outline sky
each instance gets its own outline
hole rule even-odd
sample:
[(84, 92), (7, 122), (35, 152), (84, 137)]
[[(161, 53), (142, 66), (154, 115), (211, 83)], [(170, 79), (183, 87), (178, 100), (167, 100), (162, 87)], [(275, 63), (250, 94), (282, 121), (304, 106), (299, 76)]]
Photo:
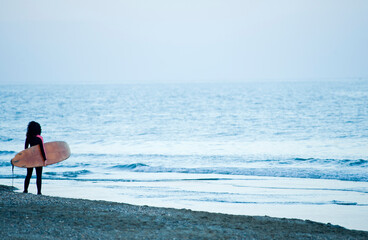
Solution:
[(305, 80), (368, 79), (368, 0), (362, 0), (203, 0), (12, 0), (0, 0), (0, 84), (49, 83), (107, 83), (196, 82), (237, 82), (273, 80)]

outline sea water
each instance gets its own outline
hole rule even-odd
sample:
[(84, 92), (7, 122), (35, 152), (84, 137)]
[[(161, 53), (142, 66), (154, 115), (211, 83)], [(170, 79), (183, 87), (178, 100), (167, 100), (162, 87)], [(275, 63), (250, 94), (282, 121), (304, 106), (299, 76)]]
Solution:
[[(43, 194), (49, 195), (108, 200), (135, 204), (181, 208), (238, 214), (264, 215), (302, 218), (334, 223), (353, 228), (368, 230), (366, 225), (368, 212), (368, 83), (361, 81), (340, 82), (284, 82), (220, 84), (136, 84), (114, 85), (0, 85), (0, 184), (14, 184), (21, 192), (26, 170), (17, 167), (12, 175), (10, 160), (18, 152), (24, 148), (25, 135), (28, 122), (33, 120), (41, 123), (44, 141), (66, 141), (70, 146), (72, 154), (69, 160), (43, 168)], [(36, 185), (31, 181), (30, 190)]]

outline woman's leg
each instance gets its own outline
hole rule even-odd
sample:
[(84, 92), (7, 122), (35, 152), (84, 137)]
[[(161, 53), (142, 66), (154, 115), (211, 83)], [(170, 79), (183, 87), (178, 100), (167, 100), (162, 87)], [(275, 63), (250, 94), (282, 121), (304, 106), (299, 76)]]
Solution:
[(36, 167), (36, 169), (37, 181), (36, 181), (38, 193), (37, 194), (41, 195), (41, 191), (42, 177), (42, 171), (43, 167)]
[(27, 168), (27, 173), (24, 183), (24, 193), (28, 193), (28, 187), (30, 182), (31, 176), (32, 178), (33, 168)]

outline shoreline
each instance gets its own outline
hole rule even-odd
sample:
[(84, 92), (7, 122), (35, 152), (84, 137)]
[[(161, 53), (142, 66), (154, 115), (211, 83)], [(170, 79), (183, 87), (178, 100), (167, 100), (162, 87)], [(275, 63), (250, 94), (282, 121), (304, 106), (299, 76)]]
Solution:
[[(43, 193), (48, 196), (106, 201), (131, 204), (135, 205), (181, 209), (189, 209), (193, 211), (201, 211), (236, 215), (257, 216), (308, 220), (328, 224), (338, 225), (348, 229), (355, 230), (368, 231), (368, 217), (366, 213), (368, 209), (366, 194), (363, 189), (367, 189), (367, 183), (357, 182), (347, 182), (332, 180), (294, 179), (271, 177), (241, 176), (229, 178), (223, 175), (165, 174), (134, 173), (124, 172), (124, 182), (104, 181), (71, 181), (47, 180), (43, 182)], [(20, 189), (15, 192), (22, 192), (24, 180), (20, 178), (14, 182), (14, 186)], [(37, 193), (36, 184), (30, 184), (29, 193)], [(12, 183), (4, 180), (0, 184), (7, 185), (12, 185)], [(182, 179), (196, 179), (193, 181), (182, 181)], [(217, 180), (207, 180), (212, 177)], [(179, 181), (171, 181), (175, 178)], [(208, 179), (204, 181), (200, 179)]]
[(368, 239), (368, 231), (350, 230), (336, 225), (326, 224), (305, 220), (256, 216), (234, 215), (177, 209), (130, 205), (130, 204), (102, 201), (34, 195), (14, 192), (15, 188), (8, 186), (0, 185), (0, 238), (5, 239), (61, 239), (189, 239)]

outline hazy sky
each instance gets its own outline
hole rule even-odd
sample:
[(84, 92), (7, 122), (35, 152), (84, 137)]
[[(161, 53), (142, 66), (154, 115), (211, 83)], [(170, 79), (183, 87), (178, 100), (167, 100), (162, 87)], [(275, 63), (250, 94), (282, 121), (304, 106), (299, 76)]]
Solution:
[(0, 83), (57, 83), (62, 82), (93, 83), (106, 82), (110, 83), (153, 82), (197, 82), (240, 81), (277, 79), (336, 79), (368, 77), (368, 0), (362, 0), (221, 0), (101, 0), (0, 0)]

